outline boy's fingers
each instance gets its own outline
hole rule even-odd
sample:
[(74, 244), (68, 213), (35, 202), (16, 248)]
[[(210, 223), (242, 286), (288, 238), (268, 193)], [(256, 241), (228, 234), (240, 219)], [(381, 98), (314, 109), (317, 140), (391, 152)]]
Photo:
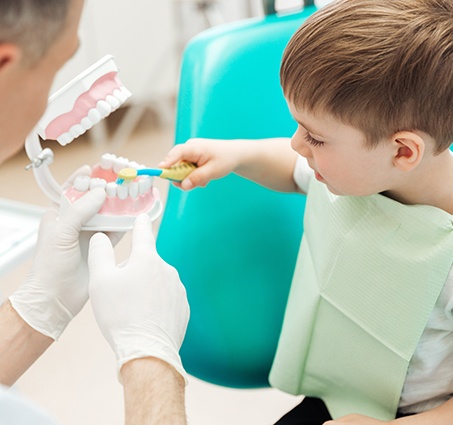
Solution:
[(166, 156), (158, 165), (158, 167), (165, 168), (171, 167), (173, 165), (184, 158), (183, 153), (183, 152), (180, 146), (178, 145), (171, 149)]
[(200, 147), (196, 144), (191, 144), (189, 139), (188, 142), (174, 146), (168, 153), (164, 159), (157, 165), (162, 168), (166, 168), (170, 167), (174, 165), (178, 162), (184, 160), (199, 165), (200, 159)]

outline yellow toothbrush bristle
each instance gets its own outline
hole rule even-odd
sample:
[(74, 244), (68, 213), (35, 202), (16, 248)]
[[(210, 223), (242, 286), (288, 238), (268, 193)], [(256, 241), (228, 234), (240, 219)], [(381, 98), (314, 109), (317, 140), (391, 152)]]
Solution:
[(118, 178), (126, 180), (132, 180), (136, 178), (137, 176), (137, 170), (132, 168), (124, 168), (120, 170), (118, 174)]

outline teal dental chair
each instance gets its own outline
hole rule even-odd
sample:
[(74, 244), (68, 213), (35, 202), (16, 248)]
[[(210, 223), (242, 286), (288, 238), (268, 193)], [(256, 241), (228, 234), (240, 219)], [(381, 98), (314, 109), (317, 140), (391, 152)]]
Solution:
[[(210, 182), (208, 187), (186, 192), (171, 186), (156, 245), (160, 255), (178, 270), (187, 290), (191, 311), (191, 318), (181, 352), (183, 363), (189, 374), (215, 384), (238, 388), (268, 387), (268, 376), (275, 352), (282, 323), (286, 301), (303, 229), (304, 196), (276, 193), (235, 175)], [(279, 70), (282, 53), (289, 39), (306, 17), (316, 10), (311, 5), (294, 14), (276, 15), (273, 1), (266, 1), (267, 16), (215, 27), (200, 34), (189, 43), (183, 57), (177, 111), (176, 145), (194, 137), (228, 139), (241, 138), (254, 139), (292, 135), (296, 128), (285, 103), (279, 83)]]

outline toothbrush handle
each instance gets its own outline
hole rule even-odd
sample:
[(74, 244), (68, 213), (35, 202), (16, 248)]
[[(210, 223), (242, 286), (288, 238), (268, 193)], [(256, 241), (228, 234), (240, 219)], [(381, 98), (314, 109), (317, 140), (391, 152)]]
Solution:
[(141, 175), (154, 176), (161, 176), (162, 171), (161, 169), (153, 168), (143, 168), (145, 169), (141, 169), (137, 170), (137, 176)]
[(179, 182), (183, 180), (193, 171), (197, 168), (195, 164), (183, 161), (179, 163), (168, 169), (163, 169), (159, 177)]

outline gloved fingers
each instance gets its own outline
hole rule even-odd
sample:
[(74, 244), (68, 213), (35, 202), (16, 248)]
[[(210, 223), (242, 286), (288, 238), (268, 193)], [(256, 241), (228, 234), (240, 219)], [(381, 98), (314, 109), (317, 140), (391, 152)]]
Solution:
[(155, 240), (152, 229), (152, 224), (151, 220), (147, 214), (141, 214), (136, 218), (134, 226), (132, 235), (132, 239), (131, 258), (143, 252), (148, 252), (153, 249), (155, 249)]
[[(85, 165), (80, 167), (68, 177), (66, 181), (63, 183), (62, 188), (64, 190), (72, 186), (77, 176), (82, 175), (83, 175), (91, 176), (91, 168), (89, 165)], [(59, 204), (52, 202), (52, 208), (56, 210), (57, 211), (59, 211)]]
[[(87, 261), (90, 241), (92, 237), (96, 232), (92, 231), (82, 231), (80, 234), (79, 241), (81, 254), (83, 259)], [(113, 247), (115, 247), (122, 238), (126, 232), (104, 232), (106, 236), (110, 239)]]
[(48, 209), (42, 217), (40, 223), (38, 233), (39, 236), (43, 235), (47, 235), (49, 233), (49, 229), (56, 223), (58, 216), (58, 212), (52, 209)]
[(103, 273), (108, 270), (113, 270), (116, 266), (115, 255), (112, 244), (108, 236), (102, 233), (97, 233), (92, 236), (89, 246), (88, 259), (88, 264), (90, 276), (90, 281), (96, 281), (97, 276), (102, 276)]
[(64, 227), (66, 231), (74, 231), (78, 234), (83, 226), (85, 224), (101, 209), (106, 197), (106, 193), (104, 189), (100, 188), (96, 188), (88, 192), (72, 204), (60, 219), (60, 223)]

